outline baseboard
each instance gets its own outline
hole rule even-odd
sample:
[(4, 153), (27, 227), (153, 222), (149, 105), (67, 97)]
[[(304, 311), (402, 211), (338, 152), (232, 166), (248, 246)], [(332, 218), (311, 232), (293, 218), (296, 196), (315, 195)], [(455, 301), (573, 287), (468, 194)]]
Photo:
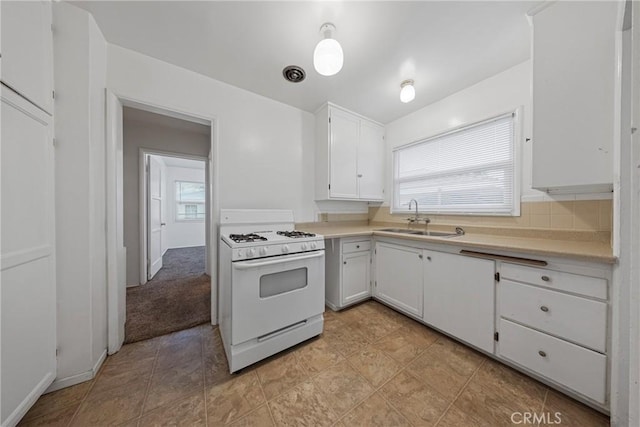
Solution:
[(54, 378), (53, 373), (45, 376), (31, 392), (27, 396), (21, 403), (5, 420), (2, 424), (2, 427), (13, 427), (17, 425), (42, 394), (46, 393), (47, 387), (53, 382)]
[(339, 309), (337, 306), (326, 300), (325, 301), (325, 305), (329, 307), (331, 310), (335, 312), (340, 311), (340, 307)]
[(107, 350), (105, 349), (96, 362), (91, 370), (86, 371), (78, 374), (63, 378), (55, 379), (51, 385), (44, 391), (45, 394), (65, 388), (88, 381), (94, 378), (97, 374), (100, 368), (106, 359), (107, 355)]

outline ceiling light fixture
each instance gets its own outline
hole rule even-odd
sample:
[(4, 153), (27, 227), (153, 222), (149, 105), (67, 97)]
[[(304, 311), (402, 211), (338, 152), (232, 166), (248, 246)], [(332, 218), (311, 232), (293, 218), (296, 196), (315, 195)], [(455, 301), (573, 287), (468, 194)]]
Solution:
[(414, 81), (410, 79), (404, 80), (401, 84), (400, 98), (401, 102), (406, 103), (410, 102), (415, 99), (415, 94)]
[(324, 76), (331, 76), (336, 74), (342, 69), (344, 57), (342, 48), (338, 41), (332, 38), (332, 32), (334, 32), (336, 28), (332, 23), (325, 23), (320, 27), (320, 31), (324, 38), (316, 45), (313, 57), (314, 67), (318, 73)]

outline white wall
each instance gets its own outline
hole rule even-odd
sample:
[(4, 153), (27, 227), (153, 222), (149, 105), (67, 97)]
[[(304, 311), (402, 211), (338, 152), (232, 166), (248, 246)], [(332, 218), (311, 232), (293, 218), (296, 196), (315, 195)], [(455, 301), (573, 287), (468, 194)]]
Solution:
[[(385, 164), (387, 165), (386, 178), (387, 187), (385, 204), (389, 204), (389, 198), (392, 192), (392, 151), (395, 147), (441, 133), (449, 129), (465, 124), (469, 124), (513, 110), (520, 106), (524, 107), (523, 116), (523, 137), (531, 138), (532, 123), (531, 112), (531, 61), (526, 61), (461, 91), (388, 124), (386, 128), (387, 155)], [(523, 200), (542, 200), (544, 193), (531, 189), (531, 144), (522, 140), (522, 162), (521, 179)]]
[(220, 195), (220, 208), (264, 208), (293, 209), (296, 221), (313, 221), (317, 210), (314, 200), (314, 118), (312, 114), (190, 71), (118, 46), (108, 45), (108, 86), (118, 95), (156, 105), (167, 106), (178, 110), (216, 118), (218, 122)]
[(58, 388), (91, 378), (105, 353), (107, 344), (106, 331), (105, 178), (104, 159), (105, 148), (104, 131), (104, 89), (106, 82), (106, 42), (92, 17), (80, 9), (65, 3), (53, 2), (53, 14), (55, 31), (54, 38), (55, 103), (56, 171), (56, 225), (58, 320), (58, 377), (51, 388)]
[(205, 182), (205, 169), (199, 169), (180, 167), (170, 167), (166, 168), (165, 185), (167, 189), (165, 217), (167, 239), (167, 248), (179, 248), (205, 245), (205, 219), (196, 221), (176, 221), (175, 181)]
[[(196, 132), (189, 130), (182, 125), (183, 120), (162, 116), (152, 113), (136, 111), (125, 107), (124, 112), (123, 130), (124, 150), (123, 156), (124, 186), (123, 204), (124, 210), (124, 243), (127, 250), (127, 285), (134, 286), (140, 283), (140, 208), (139, 179), (140, 149), (144, 148), (161, 152), (170, 152), (203, 157), (207, 159), (210, 149), (210, 138), (208, 133)], [(169, 242), (168, 232), (162, 234)], [(171, 192), (168, 187), (166, 193)]]

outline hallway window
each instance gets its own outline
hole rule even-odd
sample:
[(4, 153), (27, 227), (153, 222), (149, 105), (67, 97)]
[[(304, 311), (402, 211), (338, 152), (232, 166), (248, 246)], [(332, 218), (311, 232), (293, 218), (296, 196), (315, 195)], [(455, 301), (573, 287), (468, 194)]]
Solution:
[(206, 211), (205, 210), (206, 195), (204, 182), (176, 181), (176, 220), (183, 221), (204, 220)]

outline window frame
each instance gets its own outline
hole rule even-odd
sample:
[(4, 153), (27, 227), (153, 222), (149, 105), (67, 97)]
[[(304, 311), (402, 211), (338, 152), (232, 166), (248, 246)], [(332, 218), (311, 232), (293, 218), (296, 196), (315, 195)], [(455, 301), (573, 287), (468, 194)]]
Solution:
[[(207, 212), (206, 189), (206, 182), (186, 180), (182, 180), (176, 179), (173, 186), (174, 196), (174, 201), (173, 205), (175, 222), (187, 222), (185, 223), (204, 222), (206, 219)], [(203, 185), (205, 192), (205, 199), (202, 203), (199, 201), (188, 200), (184, 201), (182, 200), (178, 200), (177, 193), (177, 187), (178, 183), (182, 183), (199, 184)], [(180, 204), (184, 205), (193, 204), (198, 205), (203, 204), (205, 210), (203, 214), (203, 218), (179, 218), (178, 207)]]
[(415, 210), (405, 209), (395, 206), (395, 202), (397, 197), (396, 174), (396, 152), (406, 148), (421, 144), (486, 123), (496, 120), (509, 115), (513, 115), (513, 202), (510, 212), (497, 212), (445, 211), (424, 207), (419, 207), (419, 213), (423, 214), (438, 215), (463, 216), (488, 216), (517, 217), (521, 216), (521, 184), (522, 166), (521, 157), (523, 134), (523, 106), (518, 106), (517, 108), (498, 114), (493, 115), (487, 118), (478, 121), (465, 123), (427, 137), (394, 147), (391, 153), (391, 181), (390, 214), (408, 214), (415, 213)]

